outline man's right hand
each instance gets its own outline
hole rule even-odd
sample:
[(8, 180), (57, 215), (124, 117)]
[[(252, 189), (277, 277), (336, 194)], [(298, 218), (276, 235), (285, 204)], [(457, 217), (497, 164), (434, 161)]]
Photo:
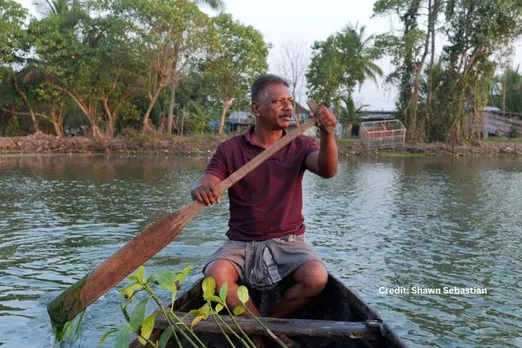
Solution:
[(210, 181), (205, 181), (197, 183), (191, 190), (191, 195), (193, 200), (197, 200), (202, 203), (208, 206), (215, 204), (219, 204), (221, 201), (221, 196), (218, 192), (217, 188), (217, 184)]

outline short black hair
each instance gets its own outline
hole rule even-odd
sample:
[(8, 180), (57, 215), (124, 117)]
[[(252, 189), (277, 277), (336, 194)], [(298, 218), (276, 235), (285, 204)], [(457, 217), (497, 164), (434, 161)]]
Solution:
[(272, 74), (266, 74), (260, 76), (256, 79), (252, 85), (251, 90), (251, 101), (259, 101), (259, 99), (266, 86), (274, 84), (286, 85), (284, 86), (289, 87), (289, 83), (283, 78), (279, 76)]

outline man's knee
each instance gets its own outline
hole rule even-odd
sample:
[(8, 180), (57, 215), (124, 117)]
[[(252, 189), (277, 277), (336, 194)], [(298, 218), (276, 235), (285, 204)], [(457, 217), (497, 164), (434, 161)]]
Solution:
[(227, 260), (221, 259), (213, 261), (205, 268), (204, 272), (205, 276), (210, 276), (214, 278), (219, 289), (219, 287), (226, 282), (231, 283), (237, 283), (239, 279), (239, 276), (234, 266)]
[(302, 283), (307, 291), (314, 296), (320, 293), (325, 287), (327, 283), (328, 279), (328, 273), (323, 263), (319, 261), (308, 261), (297, 269), (294, 279), (298, 283)]

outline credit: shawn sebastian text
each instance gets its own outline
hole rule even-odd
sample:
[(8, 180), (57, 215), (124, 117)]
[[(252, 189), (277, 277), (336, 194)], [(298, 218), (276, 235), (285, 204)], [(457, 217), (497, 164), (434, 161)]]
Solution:
[(415, 286), (407, 287), (404, 286), (392, 287), (393, 288), (381, 286), (378, 290), (380, 295), (483, 295), (488, 293), (488, 290), (485, 288), (478, 288), (474, 287), (464, 288), (452, 286), (447, 286), (435, 288), (431, 288)]

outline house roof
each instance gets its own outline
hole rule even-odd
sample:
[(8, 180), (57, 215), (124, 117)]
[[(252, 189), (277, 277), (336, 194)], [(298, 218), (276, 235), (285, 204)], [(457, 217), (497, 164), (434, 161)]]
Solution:
[(302, 114), (308, 114), (310, 112), (309, 109), (308, 109), (304, 107), (300, 104), (296, 102), (296, 106), (294, 112), (299, 115)]
[(253, 123), (254, 120), (253, 115), (247, 112), (243, 111), (233, 111), (227, 119), (226, 123), (241, 124), (248, 124)]

